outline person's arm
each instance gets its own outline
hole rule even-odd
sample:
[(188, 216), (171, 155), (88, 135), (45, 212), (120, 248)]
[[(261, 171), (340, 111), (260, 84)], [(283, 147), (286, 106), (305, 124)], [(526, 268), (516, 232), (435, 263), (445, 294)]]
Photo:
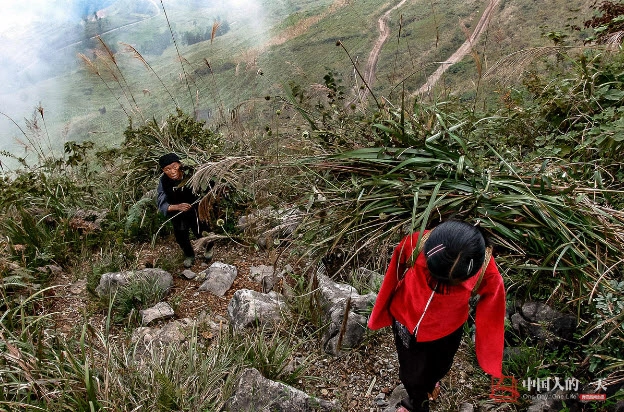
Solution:
[(505, 289), (502, 278), (497, 268), (493, 258), (492, 258), (489, 263), (482, 283), (478, 291), (480, 296), (476, 310), (476, 333), (475, 342), (477, 359), (482, 369), (487, 373), (495, 377), (502, 377), (502, 362), (504, 346), (504, 324), (506, 313)]
[(159, 182), (157, 190), (157, 205), (159, 212), (165, 216), (167, 216), (169, 209), (170, 205), (167, 200), (167, 196), (166, 196), (162, 182), (162, 178)]
[(406, 262), (411, 254), (412, 250), (411, 246), (412, 242), (412, 236), (406, 236), (395, 249), (385, 275), (370, 317), (368, 323), (369, 328), (375, 330), (386, 326), (390, 326), (392, 322), (392, 317), (389, 311), (389, 307), (392, 296), (396, 288), (406, 269)]
[(172, 212), (185, 212), (191, 209), (191, 204), (187, 203), (171, 204), (168, 202), (166, 194), (161, 179), (158, 186), (157, 191), (157, 203), (158, 209), (164, 216), (168, 216)]

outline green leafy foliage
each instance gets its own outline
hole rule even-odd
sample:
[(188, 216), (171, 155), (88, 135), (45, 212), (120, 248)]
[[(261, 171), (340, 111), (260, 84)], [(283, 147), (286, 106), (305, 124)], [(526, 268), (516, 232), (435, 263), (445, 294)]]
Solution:
[(186, 166), (192, 166), (210, 158), (211, 154), (219, 151), (223, 143), (220, 135), (205, 127), (205, 122), (196, 121), (188, 115), (177, 109), (175, 114), (170, 115), (161, 125), (154, 119), (148, 121), (143, 125), (137, 128), (131, 123), (124, 132), (125, 140), (119, 150), (123, 160), (121, 166), (126, 172), (125, 182), (135, 188), (141, 195), (150, 189), (150, 184), (161, 172), (158, 166), (158, 158), (169, 152), (174, 152), (184, 159)]
[(601, 1), (600, 3), (596, 2), (591, 7), (598, 11), (599, 15), (595, 15), (584, 23), (586, 28), (592, 28), (594, 31), (593, 35), (586, 39), (585, 42), (595, 41), (599, 43), (611, 43), (624, 28), (624, 6), (620, 2), (610, 1)]
[(586, 334), (591, 341), (586, 347), (585, 353), (588, 357), (590, 372), (599, 372), (616, 370), (624, 366), (624, 338), (622, 337), (624, 329), (624, 282), (613, 279), (602, 283), (594, 299), (595, 310), (592, 315), (594, 323)]
[(163, 216), (158, 211), (156, 205), (156, 200), (152, 196), (148, 196), (142, 198), (137, 202), (130, 206), (125, 221), (125, 233), (128, 238), (138, 241), (145, 240), (151, 240), (151, 236), (156, 233), (165, 220)]
[(166, 294), (167, 290), (158, 282), (154, 282), (153, 278), (135, 274), (130, 276), (128, 283), (120, 286), (111, 292), (111, 296), (104, 297), (104, 303), (108, 306), (112, 307), (115, 321), (124, 322), (130, 314), (132, 320), (137, 320), (139, 311), (150, 307), (162, 301)]
[(306, 366), (307, 360), (300, 360), (298, 366), (292, 367), (297, 347), (289, 336), (284, 336), (278, 332), (270, 332), (263, 329), (250, 334), (242, 333), (236, 338), (240, 343), (237, 349), (242, 364), (255, 368), (260, 371), (263, 376), (269, 379), (274, 380), (281, 381), (287, 384), (294, 384), (301, 378)]

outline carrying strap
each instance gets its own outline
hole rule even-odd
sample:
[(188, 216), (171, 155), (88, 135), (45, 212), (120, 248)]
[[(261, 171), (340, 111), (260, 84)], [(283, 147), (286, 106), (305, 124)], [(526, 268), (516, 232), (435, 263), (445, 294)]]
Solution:
[(486, 270), (490, 260), (492, 256), (492, 247), (487, 247), (485, 253), (485, 257), (484, 262), (479, 272), (478, 279), (471, 293), (471, 297), (475, 297), (478, 293), (477, 292), (480, 285), (483, 279)]
[(421, 235), (418, 245), (418, 247), (412, 251), (412, 253), (407, 263), (409, 267), (413, 267), (415, 263), (418, 255), (422, 252), (425, 243), (430, 236), (434, 229), (433, 229)]

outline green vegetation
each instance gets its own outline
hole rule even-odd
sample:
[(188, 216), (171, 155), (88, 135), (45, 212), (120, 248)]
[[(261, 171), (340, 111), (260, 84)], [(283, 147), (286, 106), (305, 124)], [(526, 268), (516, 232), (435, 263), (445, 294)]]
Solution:
[[(425, 76), (397, 75), (397, 67), (407, 66), (398, 56), (407, 39), (397, 39), (393, 68), (382, 65), (379, 73), (389, 76), (372, 89), (380, 97), (392, 85), (391, 97), (361, 111), (346, 106), (352, 94), (347, 66), (328, 68), (308, 82), (324, 62), (316, 57), (339, 39), (352, 55), (368, 51), (374, 35), (356, 35), (361, 26), (348, 26), (348, 37), (331, 37), (333, 19), (351, 21), (380, 14), (374, 2), (364, 1), (359, 8), (346, 7), (316, 24), (326, 28), (312, 40), (312, 30), (297, 36), (307, 61), (297, 60), (297, 48), (276, 43), (269, 53), (258, 56), (259, 67), (270, 67), (276, 53), (297, 64), (277, 75), (241, 69), (240, 78), (217, 68), (244, 65), (244, 59), (224, 53), (202, 63), (198, 48), (184, 46), (177, 62), (155, 68), (136, 49), (128, 51), (149, 73), (128, 67), (102, 38), (95, 59), (83, 56), (91, 73), (76, 89), (112, 95), (123, 122), (123, 142), (111, 146), (83, 139), (66, 143), (62, 155), (53, 154), (43, 108), (38, 106), (22, 137), (38, 161), (6, 153), (20, 166), (0, 180), (0, 248), (0, 408), (42, 410), (222, 410), (243, 367), (254, 366), (270, 378), (296, 385), (305, 377), (306, 361), (293, 369), (288, 367), (304, 346), (317, 348), (324, 326), (311, 273), (290, 273), (286, 281), (292, 291), (284, 318), (297, 320), (258, 332), (204, 336), (197, 326), (184, 344), (147, 352), (130, 335), (136, 323), (130, 314), (161, 299), (162, 292), (139, 280), (103, 303), (93, 296), (69, 339), (57, 332), (49, 306), (54, 299), (50, 267), (59, 265), (93, 290), (103, 272), (137, 269), (136, 250), (169, 234), (166, 222), (154, 212), (153, 192), (159, 172), (155, 159), (171, 150), (181, 154), (190, 170), (190, 184), (218, 196), (222, 223), (214, 228), (242, 242), (251, 241), (231, 223), (237, 216), (268, 205), (295, 207), (306, 217), (289, 243), (299, 256), (315, 262), (326, 256), (341, 256), (332, 269), (364, 291), (368, 286), (351, 274), (359, 265), (383, 272), (389, 258), (387, 253), (406, 231), (421, 230), (450, 217), (479, 221), (494, 243), (497, 262), (502, 269), (510, 302), (543, 301), (577, 318), (578, 328), (574, 341), (551, 348), (510, 336), (508, 343), (519, 347), (518, 354), (503, 365), (508, 373), (534, 377), (572, 374), (580, 381), (617, 380), (624, 364), (622, 255), (624, 226), (623, 168), (624, 54), (598, 43), (582, 45), (575, 33), (564, 36), (555, 30), (546, 32), (539, 48), (509, 51), (497, 41), (493, 55), (502, 58), (487, 73), (480, 69), (484, 51), (454, 67), (435, 99), (410, 98), (400, 89), (423, 82)], [(402, 30), (406, 38), (441, 26), (454, 16), (449, 9), (407, 20)], [(609, 18), (588, 23), (596, 42), (607, 42), (619, 28), (619, 8), (598, 9)], [(205, 94), (215, 101), (213, 121), (207, 124), (193, 116)], [(461, 39), (457, 33), (444, 31), (431, 55), (456, 47)], [(302, 7), (279, 29), (284, 31), (314, 14)], [(180, 82), (172, 86), (162, 78), (184, 67)], [(166, 269), (176, 263), (169, 255), (153, 263)], [(474, 22), (468, 1), (459, 15)], [(239, 29), (233, 24), (223, 38), (234, 38)], [(89, 322), (94, 314), (105, 319), (101, 327)], [(500, 20), (490, 27), (493, 33), (510, 22)], [(474, 87), (467, 88), (466, 72), (475, 75)], [(608, 400), (613, 403), (624, 396), (621, 389)], [(343, 48), (333, 46), (330, 53), (344, 54)], [(176, 52), (167, 48), (162, 55), (172, 58)], [(149, 87), (152, 97), (136, 92)], [(240, 103), (228, 114), (236, 95)], [(215, 205), (204, 203), (206, 214)], [(521, 71), (518, 82), (508, 80)]]

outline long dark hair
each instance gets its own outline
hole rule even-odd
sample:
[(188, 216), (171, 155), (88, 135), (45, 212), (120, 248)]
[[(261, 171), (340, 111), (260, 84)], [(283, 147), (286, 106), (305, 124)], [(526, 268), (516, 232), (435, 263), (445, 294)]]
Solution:
[(487, 241), (479, 228), (469, 223), (457, 220), (448, 220), (434, 228), (424, 245), (423, 251), (425, 255), (428, 269), (430, 273), (429, 286), (434, 290), (437, 285), (437, 290), (444, 293), (449, 286), (458, 284), (468, 279), (476, 274), (484, 263)]

